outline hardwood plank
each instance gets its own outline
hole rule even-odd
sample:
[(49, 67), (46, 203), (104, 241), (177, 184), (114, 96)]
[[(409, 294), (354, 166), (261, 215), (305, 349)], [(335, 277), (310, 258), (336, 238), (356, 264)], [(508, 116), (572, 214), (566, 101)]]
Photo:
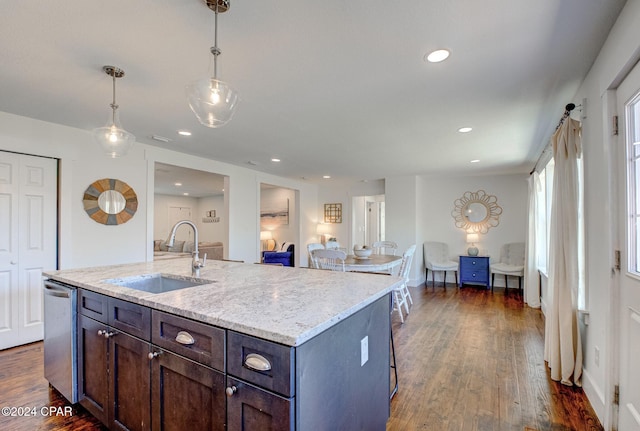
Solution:
[[(27, 407), (37, 409), (34, 416), (10, 416), (0, 415), (0, 430), (22, 431), (45, 430), (70, 431), (82, 431), (107, 430), (80, 405), (72, 405), (54, 389), (50, 387), (44, 376), (43, 347), (42, 341), (1, 351), (0, 352), (0, 407)], [(62, 409), (51, 414), (47, 411), (43, 416), (42, 407), (58, 407)]]
[(414, 303), (403, 325), (394, 314), (392, 321), (399, 377), (399, 390), (391, 404), (391, 416), (387, 425), (387, 431), (406, 430), (475, 430), (479, 431), (504, 430), (532, 431), (553, 430), (603, 430), (582, 389), (565, 386), (551, 380), (543, 359), (544, 337), (544, 321), (541, 311), (524, 306), (518, 291), (511, 288), (507, 293), (472, 287), (455, 288), (451, 283), (446, 289), (425, 287), (410, 288)]

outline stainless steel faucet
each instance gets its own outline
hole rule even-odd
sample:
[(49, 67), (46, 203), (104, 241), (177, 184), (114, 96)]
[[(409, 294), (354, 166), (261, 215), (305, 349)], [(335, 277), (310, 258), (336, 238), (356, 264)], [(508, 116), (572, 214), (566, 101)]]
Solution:
[(198, 231), (196, 225), (192, 222), (188, 220), (181, 220), (174, 225), (166, 242), (168, 247), (173, 247), (174, 245), (177, 228), (182, 224), (186, 224), (192, 227), (194, 232), (194, 248), (192, 254), (192, 275), (199, 278), (200, 272), (200, 268), (205, 266), (207, 254), (205, 253), (201, 262), (199, 257), (198, 242)]

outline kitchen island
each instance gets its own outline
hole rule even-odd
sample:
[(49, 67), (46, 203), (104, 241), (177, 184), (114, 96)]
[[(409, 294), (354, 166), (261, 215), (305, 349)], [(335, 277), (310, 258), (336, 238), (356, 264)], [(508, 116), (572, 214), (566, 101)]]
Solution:
[[(353, 429), (384, 430), (389, 413), (389, 308), (392, 289), (402, 281), (398, 278), (382, 275), (343, 273), (209, 260), (198, 276), (202, 285), (161, 293), (151, 293), (122, 286), (133, 277), (163, 274), (186, 279), (191, 278), (190, 259), (172, 259), (167, 261), (45, 272), (47, 278), (78, 288), (78, 381), (80, 402), (111, 428), (160, 429), (170, 421), (179, 427), (181, 414), (169, 412), (168, 406), (184, 405), (186, 410), (206, 412), (203, 429), (260, 429), (265, 426), (288, 430)], [(128, 409), (115, 395), (126, 387), (151, 395)], [(104, 390), (94, 394), (95, 364), (98, 357), (104, 357)], [(140, 361), (138, 374), (130, 372), (135, 355), (130, 352), (138, 352), (147, 362)], [(126, 378), (118, 378), (118, 365), (128, 363)], [(191, 416), (181, 417), (194, 430)], [(126, 385), (150, 375), (147, 382)], [(132, 329), (138, 314), (141, 328)], [(192, 376), (179, 382), (175, 375)], [(204, 404), (194, 406), (195, 399), (204, 400)], [(128, 420), (137, 426), (122, 426)], [(126, 412), (136, 409), (135, 416)]]

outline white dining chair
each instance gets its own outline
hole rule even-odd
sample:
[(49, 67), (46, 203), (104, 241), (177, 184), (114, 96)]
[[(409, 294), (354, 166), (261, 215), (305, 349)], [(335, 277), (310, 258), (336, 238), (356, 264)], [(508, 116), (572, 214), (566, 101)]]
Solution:
[(409, 303), (413, 304), (413, 301), (410, 292), (408, 288), (409, 276), (413, 257), (415, 253), (416, 245), (414, 244), (404, 252), (398, 276), (403, 279), (402, 284), (394, 289), (394, 311), (398, 311), (402, 323), (404, 323), (404, 318), (402, 310), (402, 306), (404, 306), (408, 316), (409, 313)]
[(372, 244), (373, 249), (376, 254), (384, 254), (395, 255), (398, 248), (397, 243), (392, 241), (377, 241)]
[(307, 245), (307, 251), (308, 249), (310, 267), (315, 269), (319, 269), (318, 265), (313, 256), (312, 253), (314, 250), (323, 249), (325, 248), (323, 244), (319, 243), (310, 243), (308, 244)]
[(344, 262), (347, 256), (344, 251), (338, 250), (317, 249), (312, 252), (313, 260), (315, 260), (317, 264), (319, 269), (337, 271), (345, 272), (345, 267)]

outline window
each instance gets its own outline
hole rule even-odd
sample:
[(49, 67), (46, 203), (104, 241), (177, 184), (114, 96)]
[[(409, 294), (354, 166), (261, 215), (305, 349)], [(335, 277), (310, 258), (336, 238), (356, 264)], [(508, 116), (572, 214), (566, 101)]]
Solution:
[(628, 191), (629, 225), (628, 227), (629, 237), (627, 241), (629, 261), (628, 266), (630, 272), (640, 277), (640, 228), (637, 223), (640, 223), (640, 93), (627, 105), (626, 112), (627, 140), (628, 170), (628, 180), (629, 184)]
[(555, 164), (552, 158), (539, 173), (539, 186), (536, 191), (537, 194), (536, 199), (537, 208), (536, 221), (536, 240), (537, 262), (538, 268), (543, 274), (548, 274), (548, 242), (550, 227), (549, 223), (551, 212), (551, 203), (553, 179), (554, 168)]

